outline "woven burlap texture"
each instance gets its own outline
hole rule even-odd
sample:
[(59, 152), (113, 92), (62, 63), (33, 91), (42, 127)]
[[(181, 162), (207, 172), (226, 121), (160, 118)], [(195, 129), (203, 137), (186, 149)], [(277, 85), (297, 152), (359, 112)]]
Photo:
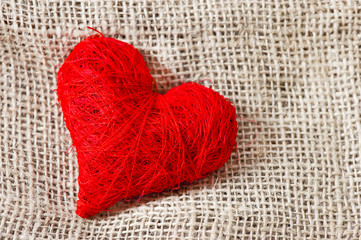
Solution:
[[(256, 0), (176, 0), (162, 1), (150, 0), (116, 1), (0, 0), (0, 144), (0, 239), (359, 239), (361, 234), (361, 70), (359, 61), (361, 56), (361, 1)], [(87, 26), (100, 30), (104, 35), (131, 43), (141, 51), (153, 75), (163, 92), (184, 82), (212, 79), (214, 89), (233, 102), (243, 119), (256, 119), (259, 131), (254, 142), (257, 126), (250, 121), (240, 120), (238, 150), (223, 167), (206, 178), (172, 191), (146, 196), (141, 201), (119, 202), (110, 210), (85, 221), (75, 214), (78, 187), (77, 183), (78, 167), (74, 150), (67, 153), (71, 143), (54, 90), (58, 68), (75, 45), (93, 32)], [(201, 81), (204, 86), (211, 87), (211, 81)]]

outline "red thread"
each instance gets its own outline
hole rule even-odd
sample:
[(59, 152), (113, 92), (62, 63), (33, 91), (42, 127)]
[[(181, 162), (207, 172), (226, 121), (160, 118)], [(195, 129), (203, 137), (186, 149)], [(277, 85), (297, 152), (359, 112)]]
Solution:
[(139, 51), (127, 43), (97, 35), (92, 35), (78, 44), (70, 54), (58, 72), (58, 84), (57, 95), (62, 108), (64, 120), (73, 140), (73, 145), (76, 149), (79, 168), (77, 214), (82, 217), (89, 217), (109, 208), (116, 202), (122, 199), (128, 200), (134, 197), (179, 187), (182, 182), (190, 182), (203, 177), (220, 168), (229, 158), (236, 146), (237, 126), (235, 107), (219, 93), (196, 83), (184, 83), (163, 95), (153, 91), (155, 83)]

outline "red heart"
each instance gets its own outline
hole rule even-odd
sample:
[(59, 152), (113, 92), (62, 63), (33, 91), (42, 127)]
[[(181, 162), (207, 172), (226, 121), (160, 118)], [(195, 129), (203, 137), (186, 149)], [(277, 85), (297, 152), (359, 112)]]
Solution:
[(156, 86), (140, 53), (131, 45), (111, 38), (92, 36), (77, 44), (58, 72), (58, 87), (57, 92), (66, 124), (76, 148), (79, 168), (79, 190), (77, 206), (77, 214), (82, 217), (90, 217), (108, 208), (121, 199), (129, 199), (133, 197), (176, 187), (183, 182), (190, 182), (206, 176), (223, 165), (228, 159), (236, 144), (237, 127), (235, 107), (222, 96), (211, 89), (195, 83), (186, 83), (172, 89), (163, 95), (151, 89)]

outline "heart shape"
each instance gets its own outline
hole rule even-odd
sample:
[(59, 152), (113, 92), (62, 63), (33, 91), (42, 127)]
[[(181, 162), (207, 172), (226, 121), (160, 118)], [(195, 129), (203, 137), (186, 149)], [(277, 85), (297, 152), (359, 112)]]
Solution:
[(87, 218), (107, 209), (117, 201), (177, 187), (184, 182), (190, 182), (203, 177), (220, 168), (229, 158), (236, 145), (237, 128), (236, 111), (233, 105), (217, 92), (196, 83), (185, 83), (172, 89), (162, 96), (157, 92), (155, 83), (140, 53), (130, 44), (102, 36), (93, 35), (80, 42), (72, 51), (59, 70), (57, 95), (62, 108), (64, 119), (76, 149), (79, 168), (79, 189), (77, 205), (77, 215)]

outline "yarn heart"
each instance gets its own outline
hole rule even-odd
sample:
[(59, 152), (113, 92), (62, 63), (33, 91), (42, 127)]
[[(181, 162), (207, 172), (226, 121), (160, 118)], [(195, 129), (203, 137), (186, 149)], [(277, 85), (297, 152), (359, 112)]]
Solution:
[(185, 83), (172, 89), (163, 95), (158, 93), (156, 85), (139, 51), (127, 43), (103, 36), (93, 35), (80, 42), (69, 55), (59, 70), (57, 95), (62, 108), (64, 119), (76, 149), (79, 169), (79, 189), (77, 205), (77, 214), (85, 219), (111, 207), (117, 201), (177, 187), (184, 182), (190, 183), (195, 180), (206, 176), (223, 165), (229, 158), (236, 145), (237, 127), (235, 107), (217, 92), (196, 83)]

